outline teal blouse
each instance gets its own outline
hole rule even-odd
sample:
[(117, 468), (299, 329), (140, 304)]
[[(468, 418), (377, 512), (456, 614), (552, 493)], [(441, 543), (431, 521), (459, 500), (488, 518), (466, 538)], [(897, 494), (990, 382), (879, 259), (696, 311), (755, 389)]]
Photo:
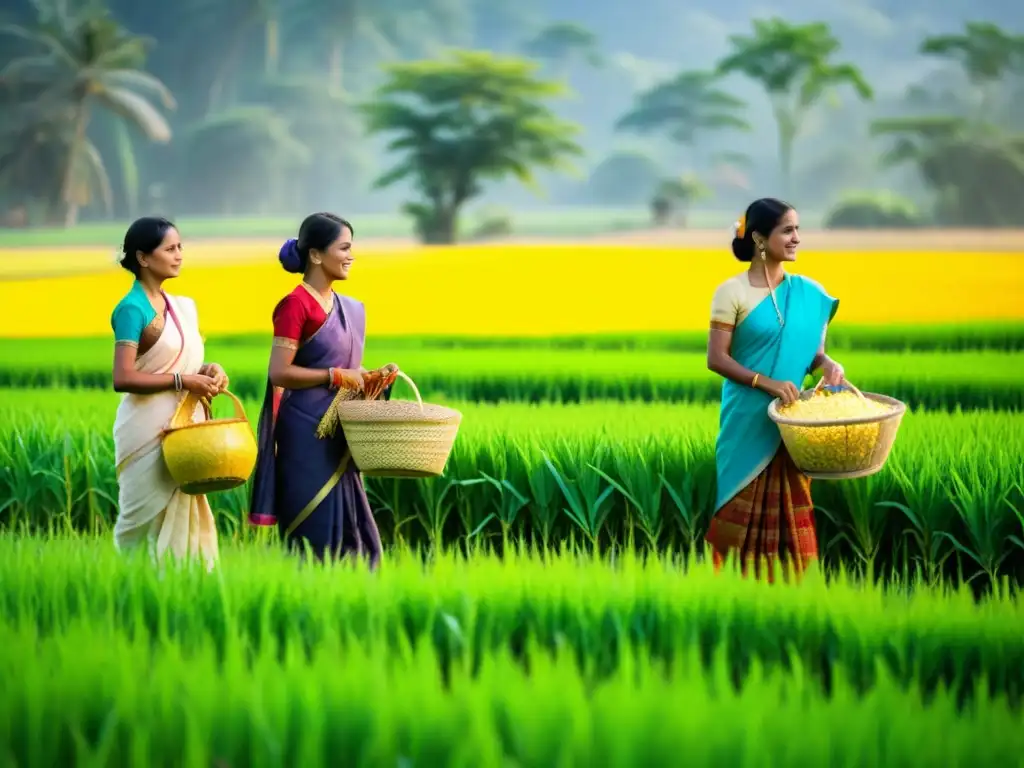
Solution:
[(143, 330), (156, 318), (156, 312), (149, 300), (140, 282), (136, 280), (129, 291), (114, 308), (111, 317), (111, 324), (115, 337), (116, 342), (139, 344)]

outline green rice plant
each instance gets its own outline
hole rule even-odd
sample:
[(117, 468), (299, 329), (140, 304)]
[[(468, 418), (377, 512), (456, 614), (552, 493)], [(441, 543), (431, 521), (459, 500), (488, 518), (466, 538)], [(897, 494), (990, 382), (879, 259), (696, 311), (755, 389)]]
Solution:
[(628, 502), (626, 515), (635, 514), (638, 525), (652, 548), (656, 548), (663, 529), (662, 505), (664, 458), (654, 451), (658, 446), (644, 445), (631, 445), (616, 451), (613, 460), (617, 480), (592, 464), (587, 467), (599, 475)]
[[(509, 542), (525, 542), (547, 549), (574, 538), (599, 551), (623, 547), (634, 541), (666, 551), (700, 550), (715, 498), (714, 444), (718, 415), (716, 407), (610, 403), (574, 405), (457, 404), (465, 416), (444, 478), (428, 481), (367, 478), (367, 486), (385, 542), (438, 549), (444, 545), (505, 547)], [(995, 576), (1024, 577), (1024, 550), (1008, 536), (1022, 534), (1019, 456), (1024, 455), (1024, 414), (979, 411), (966, 413), (908, 412), (886, 469), (866, 481), (814, 482), (811, 489), (818, 511), (820, 548), (831, 567), (842, 561), (881, 573), (920, 567), (928, 581), (985, 573), (989, 584)], [(44, 528), (59, 519), (78, 530), (106, 529), (116, 517), (117, 488), (110, 429), (118, 397), (108, 393), (55, 391), (0, 392), (0, 455), (13, 457), (0, 467), (0, 526)], [(221, 532), (229, 537), (244, 535), (248, 488), (211, 496)], [(966, 505), (982, 510), (991, 527), (977, 528)], [(246, 411), (255, 423), (259, 405), (249, 400)]]
[(955, 768), (1019, 765), (1024, 739), (1019, 717), (1003, 697), (979, 696), (970, 710), (960, 711), (954, 694), (943, 689), (928, 698), (902, 688), (888, 671), (880, 671), (871, 690), (863, 694), (842, 667), (837, 668), (829, 695), (818, 690), (806, 665), (794, 659), (790, 673), (755, 662), (741, 688), (732, 686), (727, 653), (717, 653), (708, 671), (696, 653), (679, 650), (669, 666), (625, 647), (620, 664), (604, 679), (590, 684), (568, 652), (543, 653), (528, 645), (528, 673), (506, 649), (485, 656), (475, 671), (459, 665), (441, 674), (442, 656), (429, 644), (412, 644), (397, 659), (367, 644), (343, 644), (333, 637), (304, 653), (290, 631), (280, 648), (252, 652), (235, 640), (221, 653), (208, 644), (190, 650), (157, 637), (133, 637), (78, 624), (57, 637), (42, 639), (29, 628), (0, 630), (0, 640), (10, 652), (1, 663), (0, 740), (6, 745), (4, 758), (19, 766), (85, 765), (205, 768), (212, 765), (309, 766), (361, 765), (502, 768), (511, 764), (524, 767), (676, 765), (684, 754), (687, 766), (752, 765), (846, 767), (852, 766), (939, 765)]
[(892, 492), (889, 474), (883, 474), (854, 479), (837, 483), (839, 494), (844, 503), (843, 512), (837, 515), (819, 504), (815, 508), (826, 515), (840, 532), (830, 541), (829, 546), (845, 544), (854, 556), (855, 560), (869, 577), (874, 573), (875, 564), (885, 541), (885, 534), (889, 519), (883, 499)]
[(941, 480), (941, 472), (936, 456), (931, 453), (922, 453), (918, 464), (909, 471), (901, 454), (890, 460), (889, 469), (905, 501), (882, 501), (877, 504), (881, 508), (900, 510), (906, 520), (907, 526), (902, 534), (913, 542), (913, 553), (911, 557), (926, 584), (935, 586), (938, 582), (945, 564), (953, 551), (942, 532), (953, 530), (954, 508)]
[(969, 558), (995, 583), (999, 569), (1003, 562), (1013, 551), (1006, 546), (1014, 518), (1007, 512), (1012, 509), (1009, 499), (1014, 490), (1013, 483), (999, 482), (999, 475), (1007, 471), (1001, 462), (997, 464), (987, 460), (972, 462), (962, 469), (953, 467), (949, 472), (947, 492), (962, 522), (966, 537), (962, 542), (949, 532), (942, 532), (942, 536), (950, 541), (956, 549)]
[(59, 638), (80, 625), (138, 640), (173, 644), (188, 653), (209, 646), (223, 659), (237, 646), (253, 653), (286, 651), (289, 644), (306, 654), (331, 643), (379, 648), (390, 657), (401, 657), (411, 645), (432, 644), (445, 671), (462, 666), (476, 671), (488, 656), (506, 649), (521, 661), (530, 643), (547, 652), (572, 652), (581, 673), (590, 684), (611, 675), (632, 649), (669, 666), (693, 650), (706, 665), (723, 652), (734, 684), (743, 686), (755, 664), (787, 670), (799, 660), (809, 680), (826, 693), (842, 669), (857, 692), (870, 691), (884, 668), (902, 688), (932, 696), (947, 688), (961, 705), (979, 695), (1004, 697), (1018, 708), (1024, 695), (1024, 608), (1016, 596), (1004, 595), (976, 600), (966, 588), (896, 592), (837, 575), (827, 583), (813, 568), (800, 583), (770, 585), (745, 579), (727, 569), (716, 574), (709, 564), (621, 554), (614, 563), (588, 556), (526, 554), (514, 549), (501, 558), (479, 552), (469, 559), (446, 552), (425, 561), (407, 552), (389, 552), (381, 569), (373, 574), (356, 562), (330, 566), (301, 562), (277, 549), (226, 544), (215, 573), (169, 565), (159, 570), (144, 556), (119, 555), (109, 541), (92, 537), (27, 537), (0, 533), (0, 631), (32, 630), (36, 639)]
[[(544, 401), (567, 403), (597, 400), (715, 402), (721, 397), (722, 379), (707, 369), (705, 351), (632, 350), (589, 348), (576, 349), (512, 347), (442, 349), (370, 339), (365, 356), (367, 366), (396, 362), (413, 378), (424, 395), (477, 402)], [(1024, 394), (1015, 371), (1024, 368), (1024, 351), (969, 350), (964, 352), (847, 350), (837, 354), (853, 382), (862, 389), (894, 396), (913, 406), (932, 409), (977, 408), (1024, 409)], [(59, 387), (109, 389), (111, 350), (109, 340), (0, 340), (0, 387)], [(225, 365), (234, 393), (245, 398), (262, 398), (266, 387), (268, 341), (260, 338), (259, 343), (208, 345), (207, 357)]]
[[(611, 483), (602, 488), (601, 479), (608, 477), (599, 471), (580, 471), (575, 479), (564, 476), (564, 470), (560, 471), (548, 456), (543, 454), (545, 466), (554, 480), (565, 501), (564, 513), (580, 531), (590, 544), (593, 552), (599, 552), (599, 541), (606, 521), (612, 510), (611, 495), (615, 488)], [(546, 548), (549, 542), (549, 537), (542, 537), (542, 543)]]

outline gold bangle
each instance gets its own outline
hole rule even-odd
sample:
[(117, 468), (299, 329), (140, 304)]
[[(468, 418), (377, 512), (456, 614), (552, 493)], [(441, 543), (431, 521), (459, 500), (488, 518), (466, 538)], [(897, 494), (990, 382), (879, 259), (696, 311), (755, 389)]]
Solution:
[(757, 383), (759, 379), (759, 373), (755, 373), (751, 382), (751, 388), (756, 388)]

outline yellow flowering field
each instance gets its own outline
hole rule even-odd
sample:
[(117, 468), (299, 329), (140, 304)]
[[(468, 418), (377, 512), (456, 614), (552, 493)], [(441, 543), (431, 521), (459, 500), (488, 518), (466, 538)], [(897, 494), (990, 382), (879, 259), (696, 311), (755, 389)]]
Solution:
[[(349, 282), (338, 288), (367, 303), (370, 334), (439, 334), (540, 336), (553, 334), (690, 330), (706, 328), (711, 295), (717, 284), (745, 268), (723, 250), (629, 245), (503, 245), (378, 249), (359, 252)], [(994, 253), (877, 251), (849, 252), (807, 250), (792, 271), (813, 276), (842, 301), (839, 318), (845, 323), (921, 323), (1024, 318), (1024, 255), (1013, 252)], [(114, 265), (110, 251), (40, 250), (31, 273), (48, 277), (28, 278), (10, 265), (28, 263), (29, 251), (0, 253), (0, 337), (96, 336), (108, 334), (110, 310), (130, 287), (131, 275)], [(276, 302), (296, 285), (298, 278), (280, 269), (275, 243), (203, 243), (188, 248), (182, 277), (166, 285), (169, 291), (196, 299), (204, 334), (269, 332), (271, 312)]]

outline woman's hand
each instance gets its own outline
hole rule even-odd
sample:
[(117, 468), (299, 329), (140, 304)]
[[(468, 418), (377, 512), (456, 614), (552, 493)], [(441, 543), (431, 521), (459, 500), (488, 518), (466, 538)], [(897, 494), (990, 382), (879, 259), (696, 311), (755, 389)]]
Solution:
[(394, 364), (388, 364), (372, 371), (366, 371), (362, 374), (364, 381), (364, 389), (367, 399), (375, 399), (389, 386), (394, 382), (398, 372), (398, 366)]
[(183, 375), (181, 379), (183, 387), (190, 392), (203, 398), (211, 399), (218, 394), (220, 390), (214, 378), (203, 374), (193, 374), (191, 375)]
[(201, 368), (200, 374), (213, 378), (218, 388), (218, 393), (227, 389), (229, 385), (229, 379), (224, 370), (219, 364), (211, 363)]
[(826, 359), (822, 365), (823, 381), (826, 386), (841, 386), (845, 381), (845, 372), (843, 366), (834, 360)]
[(358, 369), (353, 369), (333, 368), (333, 372), (332, 385), (337, 384), (338, 389), (352, 390), (360, 392), (364, 389), (364, 376)]
[(759, 388), (776, 398), (780, 399), (784, 405), (788, 405), (799, 399), (800, 393), (796, 386), (788, 381), (777, 381), (773, 379), (763, 377), (759, 379)]

